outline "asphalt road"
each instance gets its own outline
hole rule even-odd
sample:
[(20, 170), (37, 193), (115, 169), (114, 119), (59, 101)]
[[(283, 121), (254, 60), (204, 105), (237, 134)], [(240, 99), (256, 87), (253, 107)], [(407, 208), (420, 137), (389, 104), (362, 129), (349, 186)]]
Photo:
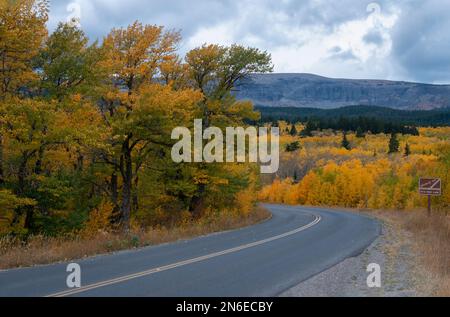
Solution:
[(179, 242), (76, 261), (81, 267), (81, 279), (82, 287), (78, 289), (68, 289), (66, 285), (67, 276), (66, 263), (30, 268), (0, 271), (0, 296), (149, 296), (200, 297), (222, 296), (231, 297), (275, 296), (349, 258), (360, 254), (380, 235), (380, 224), (375, 220), (355, 214), (323, 209), (269, 205), (265, 205), (273, 214), (272, 219), (251, 227)]

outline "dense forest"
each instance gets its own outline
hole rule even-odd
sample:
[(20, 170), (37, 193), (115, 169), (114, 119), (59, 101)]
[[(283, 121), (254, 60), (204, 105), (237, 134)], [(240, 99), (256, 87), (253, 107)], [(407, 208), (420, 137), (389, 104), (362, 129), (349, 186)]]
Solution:
[(180, 56), (177, 52), (181, 39), (180, 33), (154, 25), (146, 25), (136, 22), (124, 28), (113, 29), (100, 41), (92, 42), (75, 23), (61, 23), (50, 35), (46, 27), (49, 9), (48, 2), (43, 0), (0, 1), (0, 177), (0, 235), (25, 237), (31, 234), (55, 235), (80, 230), (114, 229), (127, 232), (131, 229), (150, 226), (160, 226), (223, 212), (250, 213), (256, 200), (258, 170), (256, 164), (175, 164), (170, 157), (170, 150), (175, 141), (171, 140), (171, 131), (177, 126), (192, 127), (194, 118), (202, 118), (206, 126), (226, 127), (232, 125), (243, 125), (244, 120), (257, 120), (259, 116), (250, 102), (236, 101), (231, 93), (235, 83), (250, 74), (272, 71), (270, 55), (257, 49), (234, 45), (228, 47), (206, 44)]
[(415, 127), (411, 126), (407, 126), (378, 119), (365, 117), (351, 118), (341, 117), (337, 119), (328, 118), (328, 119), (319, 118), (315, 119), (310, 119), (306, 122), (305, 127), (300, 133), (303, 136), (312, 136), (313, 131), (321, 131), (330, 129), (336, 131), (351, 132), (349, 131), (357, 132), (357, 135), (361, 137), (366, 133), (378, 134), (382, 133), (389, 134), (398, 134), (396, 133), (404, 134), (419, 135), (419, 130)]
[(287, 107), (289, 108), (259, 107), (258, 105), (257, 109), (261, 112), (262, 118), (262, 122), (272, 122), (281, 120), (285, 120), (291, 122), (300, 122), (304, 123), (311, 120), (315, 120), (326, 121), (330, 119), (342, 118), (350, 120), (354, 120), (359, 118), (374, 119), (385, 124), (394, 124), (408, 126), (450, 126), (450, 108), (439, 109), (427, 111), (407, 111), (381, 107), (371, 106), (352, 106), (335, 109), (301, 108)]

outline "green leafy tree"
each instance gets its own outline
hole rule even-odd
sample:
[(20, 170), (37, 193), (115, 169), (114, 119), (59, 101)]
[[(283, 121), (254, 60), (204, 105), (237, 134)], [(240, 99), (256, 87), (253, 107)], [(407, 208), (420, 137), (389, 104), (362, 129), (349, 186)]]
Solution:
[(193, 82), (193, 88), (200, 90), (204, 96), (204, 101), (200, 104), (202, 116), (206, 127), (211, 126), (211, 121), (226, 120), (236, 117), (238, 122), (241, 118), (252, 119), (259, 119), (259, 113), (257, 116), (253, 110), (253, 106), (243, 102), (237, 102), (231, 93), (244, 79), (254, 73), (261, 73), (272, 72), (271, 55), (254, 48), (248, 48), (238, 45), (233, 45), (229, 47), (225, 47), (216, 45), (203, 45), (202, 47), (192, 50), (186, 55), (186, 59), (189, 75)]
[[(270, 54), (254, 48), (249, 48), (238, 45), (227, 47), (215, 45), (205, 45), (190, 51), (186, 56), (186, 62), (188, 66), (188, 72), (194, 87), (203, 93), (203, 99), (199, 104), (199, 115), (203, 120), (203, 124), (206, 128), (212, 125), (221, 128), (238, 125), (243, 126), (245, 120), (259, 120), (260, 114), (254, 111), (253, 103), (245, 101), (237, 101), (231, 92), (244, 80), (254, 73), (264, 73), (273, 71)], [(236, 174), (217, 164), (200, 164), (196, 169), (194, 182), (198, 187), (190, 200), (189, 209), (196, 217), (204, 210), (206, 197), (222, 192), (222, 196), (217, 194), (217, 200), (231, 199), (223, 193), (228, 192), (231, 196), (242, 188), (246, 186), (245, 178), (250, 178), (250, 174)], [(252, 173), (252, 168), (246, 168), (247, 173)], [(223, 186), (226, 184), (235, 184), (236, 186)]]
[(35, 61), (35, 67), (39, 70), (41, 87), (45, 93), (55, 97), (61, 100), (70, 95), (78, 93), (85, 95), (97, 88), (104, 74), (100, 65), (102, 54), (96, 43), (88, 45), (89, 41), (83, 31), (73, 25), (60, 23), (57, 28), (46, 41), (44, 46)]

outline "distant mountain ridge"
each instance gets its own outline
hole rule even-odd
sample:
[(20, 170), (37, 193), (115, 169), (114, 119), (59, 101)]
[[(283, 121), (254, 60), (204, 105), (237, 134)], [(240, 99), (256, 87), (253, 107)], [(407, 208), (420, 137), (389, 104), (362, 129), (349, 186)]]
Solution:
[(254, 74), (240, 84), (235, 94), (238, 99), (252, 100), (257, 106), (270, 107), (304, 107), (330, 109), (335, 108), (357, 105), (377, 106), (405, 110), (429, 110), (450, 107), (450, 85), (437, 85), (397, 81), (373, 80), (336, 79), (323, 77), (311, 74)]

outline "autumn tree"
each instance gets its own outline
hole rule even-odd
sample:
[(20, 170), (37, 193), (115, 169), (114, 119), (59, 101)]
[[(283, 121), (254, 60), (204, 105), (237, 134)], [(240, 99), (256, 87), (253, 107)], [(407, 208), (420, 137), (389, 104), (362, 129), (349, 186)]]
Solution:
[[(14, 1), (0, 0), (0, 102), (4, 102), (7, 97), (11, 97), (19, 93), (19, 89), (31, 84), (36, 77), (32, 67), (32, 59), (36, 55), (41, 44), (47, 33), (45, 25), (48, 18), (48, 2), (45, 0), (20, 0)], [(0, 133), (0, 186), (4, 181), (3, 137)]]
[(21, 198), (16, 195), (10, 190), (0, 189), (0, 207), (1, 205), (0, 214), (0, 236), (10, 234), (12, 230), (17, 231), (21, 231), (20, 224), (16, 227), (13, 227), (12, 225), (16, 216), (16, 210), (19, 208), (25, 208), (34, 206), (37, 203), (33, 200), (28, 198)]
[(182, 58), (174, 55), (174, 56), (166, 58), (164, 61), (162, 61), (159, 67), (161, 79), (166, 85), (171, 85), (175, 89), (182, 89), (190, 86), (190, 79), (189, 74), (188, 65), (183, 62)]
[[(35, 216), (39, 215), (43, 219), (51, 219), (53, 211), (67, 208), (67, 201), (76, 201), (74, 187), (70, 187), (73, 179), (66, 174), (73, 167), (70, 157), (73, 149), (82, 147), (81, 143), (88, 139), (93, 140), (100, 137), (95, 120), (97, 112), (93, 106), (84, 104), (71, 99), (59, 104), (52, 100), (57, 95), (61, 95), (63, 90), (62, 85), (51, 90), (49, 83), (52, 77), (66, 78), (65, 74), (74, 74), (81, 69), (80, 56), (74, 57), (70, 54), (80, 47), (76, 47), (70, 37), (62, 36), (70, 33), (68, 28), (59, 27), (55, 34), (46, 40), (47, 31), (45, 26), (48, 16), (48, 1), (38, 1), (20, 0), (16, 1), (1, 1), (0, 20), (0, 134), (0, 185), (17, 197), (17, 204), (11, 211), (10, 225), (15, 228), (22, 228), (26, 233), (36, 229)], [(41, 100), (40, 92), (34, 88), (46, 86), (46, 101)], [(3, 168), (6, 163), (8, 167), (6, 173)], [(85, 38), (80, 42), (87, 43)], [(66, 195), (72, 190), (71, 196)], [(43, 63), (36, 64), (37, 60)]]
[[(105, 56), (101, 66), (108, 70), (109, 78), (109, 89), (103, 99), (102, 110), (107, 125), (112, 128), (112, 134), (109, 141), (110, 151), (101, 153), (103, 160), (112, 166), (111, 186), (112, 200), (119, 212), (119, 219), (125, 230), (129, 229), (133, 198), (136, 194), (140, 170), (146, 163), (146, 158), (154, 152), (156, 146), (170, 146), (170, 130), (177, 120), (186, 123), (186, 116), (190, 117), (190, 110), (197, 101), (199, 95), (190, 89), (175, 90), (170, 86), (163, 86), (156, 80), (161, 73), (161, 66), (176, 59), (175, 51), (180, 38), (178, 32), (165, 32), (162, 27), (146, 25), (136, 22), (125, 29), (115, 29), (104, 39), (103, 48)], [(118, 199), (118, 177), (120, 177), (122, 186), (120, 207)]]
[[(32, 177), (37, 174), (41, 174), (42, 162), (38, 158), (40, 154), (49, 149), (62, 143), (64, 138), (57, 124), (59, 114), (55, 107), (55, 103), (46, 103), (29, 100), (24, 100), (14, 99), (0, 109), (2, 119), (1, 130), (2, 134), (8, 142), (9, 154), (11, 160), (17, 161), (12, 172), (16, 179), (12, 182), (15, 193), (18, 197), (25, 198), (32, 196), (31, 192), (35, 191), (38, 185)], [(34, 210), (32, 206), (26, 206), (26, 210), (22, 209), (17, 210), (13, 223), (17, 222), (22, 214), (25, 214), (25, 220), (24, 227), (27, 229), (31, 228)]]
[[(238, 45), (228, 47), (206, 44), (187, 53), (186, 58), (189, 74), (194, 88), (202, 92), (203, 98), (199, 105), (199, 114), (205, 128), (213, 125), (220, 128), (236, 125), (240, 126), (244, 125), (243, 119), (258, 120), (260, 115), (254, 111), (253, 104), (249, 102), (237, 101), (231, 92), (244, 80), (254, 73), (272, 72), (271, 56), (267, 53), (254, 48), (249, 48)], [(222, 167), (212, 164), (198, 166), (197, 177), (196, 183), (197, 189), (191, 200), (189, 210), (197, 217), (204, 205), (206, 195), (209, 189), (217, 187), (217, 183), (228, 184), (236, 182), (236, 178), (232, 179), (229, 172), (224, 171)], [(233, 186), (222, 186), (220, 190), (224, 192)], [(223, 180), (219, 178), (215, 175), (223, 175)]]
[(37, 55), (40, 47), (47, 33), (46, 24), (48, 17), (48, 1), (44, 0), (18, 0), (14, 1), (2, 0), (0, 2), (0, 100), (7, 96), (16, 94), (20, 88), (29, 88), (30, 83), (36, 79), (36, 75), (33, 71), (32, 64), (33, 57)]

